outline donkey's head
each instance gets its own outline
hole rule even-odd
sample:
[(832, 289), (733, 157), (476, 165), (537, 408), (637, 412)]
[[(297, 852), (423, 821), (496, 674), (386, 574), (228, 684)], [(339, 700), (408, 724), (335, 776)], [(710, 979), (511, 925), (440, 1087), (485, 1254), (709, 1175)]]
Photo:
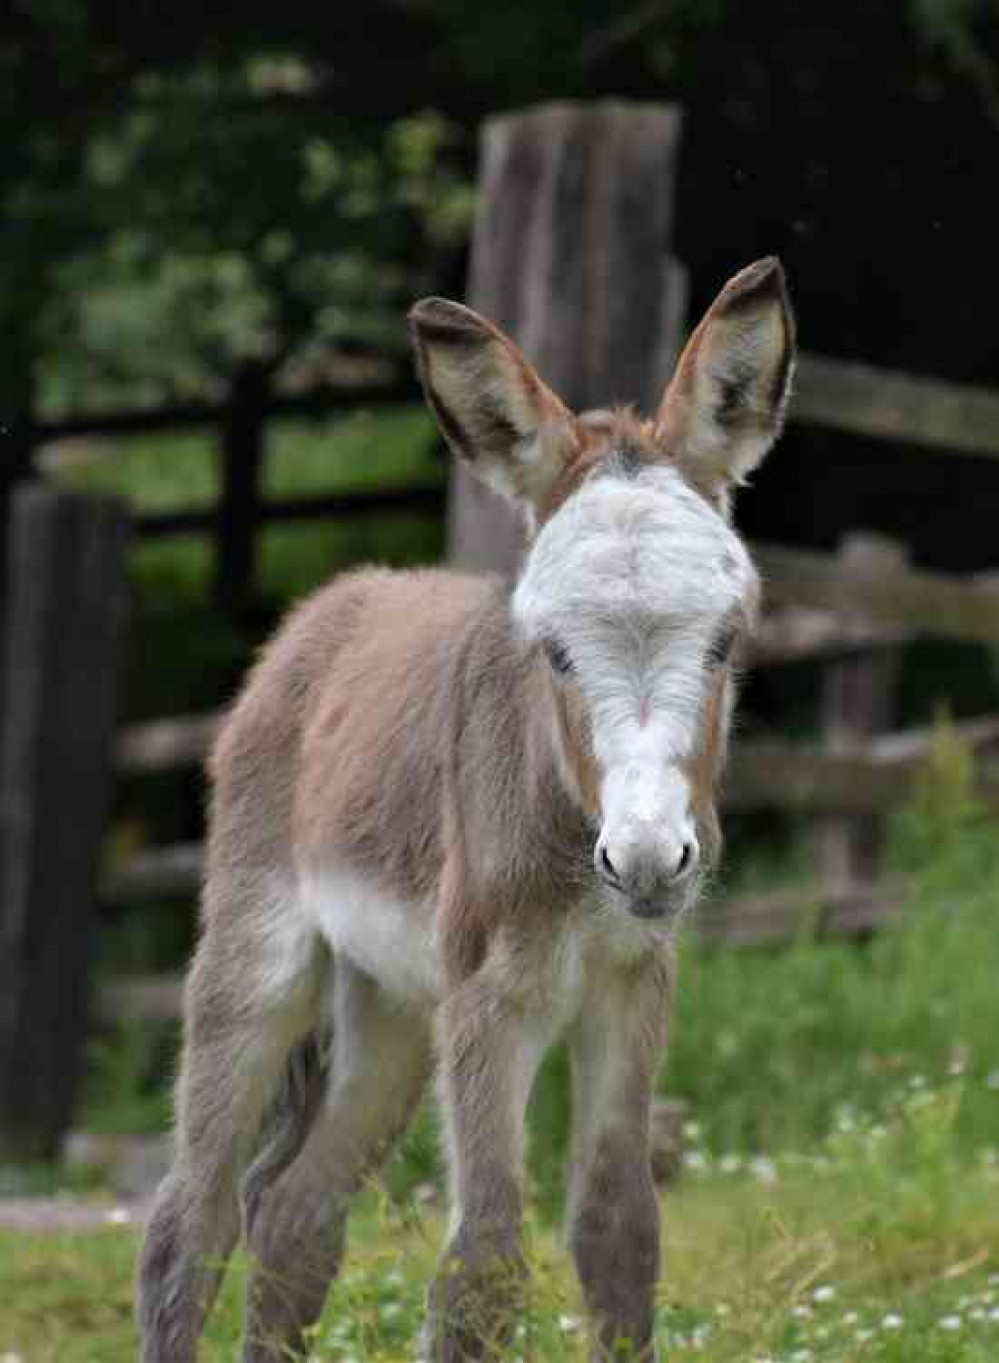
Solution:
[(426, 394), (448, 442), (488, 483), (526, 508), (533, 538), (512, 602), (515, 627), (546, 669), (560, 769), (571, 794), (595, 821), (594, 867), (609, 904), (648, 919), (678, 910), (694, 900), (702, 868), (716, 858), (719, 842), (714, 793), (733, 703), (732, 654), (755, 615), (759, 584), (745, 547), (729, 521), (730, 492), (760, 462), (779, 432), (789, 393), (795, 330), (779, 262), (771, 257), (744, 269), (727, 284), (689, 340), (655, 417), (643, 421), (627, 411), (571, 414), (500, 330), (461, 305), (433, 298), (416, 305), (410, 319)]

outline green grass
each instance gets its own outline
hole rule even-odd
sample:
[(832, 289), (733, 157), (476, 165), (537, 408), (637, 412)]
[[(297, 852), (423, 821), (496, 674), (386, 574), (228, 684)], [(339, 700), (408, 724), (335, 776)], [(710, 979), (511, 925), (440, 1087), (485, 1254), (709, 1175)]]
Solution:
[[(911, 875), (909, 901), (902, 921), (866, 945), (817, 943), (806, 937), (783, 951), (709, 952), (687, 944), (664, 1089), (691, 1103), (683, 1178), (663, 1199), (667, 1246), (658, 1327), (664, 1356), (730, 1363), (874, 1360), (878, 1363), (982, 1363), (999, 1355), (999, 935), (996, 931), (999, 839), (993, 822), (969, 806), (962, 758), (943, 743), (918, 805), (897, 820), (890, 858)], [(387, 1172), (383, 1197), (369, 1193), (355, 1219), (352, 1254), (316, 1334), (315, 1359), (395, 1360), (409, 1357), (440, 1236), (440, 1218), (426, 1213), (416, 1190), (441, 1183), (434, 1119), (424, 1115)], [(0, 1237), (0, 1280), (15, 1288), (0, 1295), (0, 1343), (29, 1360), (125, 1359), (133, 1346), (128, 1311), (133, 1238), (111, 1227), (92, 1237)], [(563, 1058), (554, 1056), (532, 1104), (530, 1241), (535, 1278), (524, 1339), (507, 1356), (559, 1360), (584, 1357), (577, 1289), (556, 1244), (561, 1156), (567, 1119)], [(242, 1267), (237, 1267), (211, 1329), (207, 1360), (235, 1358)], [(107, 1059), (101, 1103), (114, 1107), (114, 1076), (128, 1072)]]
[(683, 957), (666, 1081), (671, 1092), (692, 1102), (712, 1148), (736, 1154), (807, 1146), (855, 1109), (877, 1114), (891, 1106), (902, 1091), (959, 1078), (965, 1089), (955, 1134), (971, 1150), (999, 1143), (999, 832), (994, 819), (975, 809), (967, 797), (970, 773), (966, 756), (953, 748), (944, 725), (917, 803), (895, 818), (887, 851), (888, 866), (907, 874), (907, 889), (901, 919), (866, 943), (816, 942), (807, 934), (788, 948), (769, 951), (709, 951), (690, 945)]
[[(907, 1095), (960, 1081), (963, 1096), (954, 1122), (954, 1137), (972, 1157), (999, 1144), (999, 832), (993, 819), (969, 807), (960, 757), (943, 751), (927, 776), (921, 804), (898, 815), (887, 848), (888, 864), (908, 877), (902, 918), (867, 942), (817, 940), (808, 932), (784, 947), (761, 950), (705, 949), (689, 938), (682, 951), (668, 1062), (660, 1078), (663, 1092), (686, 1101), (699, 1126), (701, 1149), (731, 1164), (784, 1151), (807, 1150), (861, 1113), (879, 1121)], [(558, 1171), (568, 1123), (568, 1075), (564, 1054), (558, 1053), (546, 1065), (533, 1103), (537, 1134), (531, 1146), (545, 1208), (557, 1210), (561, 1193)], [(778, 864), (770, 853), (761, 859), (768, 882), (798, 885), (806, 905), (815, 888), (802, 880), (798, 850)], [(763, 885), (758, 863), (732, 878), (731, 890)]]
[(940, 853), (931, 866), (915, 873), (904, 911), (904, 926), (882, 932), (867, 944), (814, 942), (806, 937), (787, 949), (773, 952), (687, 951), (683, 962), (667, 1079), (672, 1092), (689, 1099), (703, 1118), (713, 1146), (738, 1151), (802, 1146), (829, 1129), (842, 1109), (881, 1110), (903, 1088), (960, 1075), (966, 1090), (958, 1132), (970, 1144), (999, 1141), (999, 936), (995, 928), (999, 901), (999, 838), (994, 827), (982, 822)]
[[(667, 1266), (659, 1293), (658, 1332), (664, 1358), (695, 1357), (709, 1363), (807, 1363), (811, 1360), (877, 1360), (881, 1363), (983, 1363), (999, 1354), (999, 1162), (969, 1161), (954, 1131), (961, 1086), (952, 1084), (901, 1100), (883, 1125), (860, 1119), (803, 1156), (727, 1173), (710, 1164), (663, 1197)], [(137, 1242), (132, 1230), (113, 1226), (91, 1234), (0, 1235), (0, 1347), (29, 1363), (114, 1363), (134, 1357), (130, 1285)], [(442, 1234), (440, 1219), (369, 1193), (354, 1218), (346, 1267), (315, 1333), (313, 1359), (401, 1360), (412, 1356), (427, 1281)], [(535, 1223), (528, 1226), (533, 1279), (522, 1338), (504, 1356), (559, 1360), (583, 1358), (584, 1330), (577, 1289), (551, 1229)], [(208, 1330), (203, 1357), (209, 1363), (235, 1360), (246, 1262), (236, 1261)]]

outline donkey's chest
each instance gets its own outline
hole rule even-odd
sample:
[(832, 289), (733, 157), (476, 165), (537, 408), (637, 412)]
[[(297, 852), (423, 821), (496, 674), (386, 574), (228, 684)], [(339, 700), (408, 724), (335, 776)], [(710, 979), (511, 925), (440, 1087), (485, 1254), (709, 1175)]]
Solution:
[[(410, 1004), (434, 1005), (440, 995), (438, 927), (432, 903), (401, 898), (367, 878), (343, 870), (306, 878), (301, 884), (302, 902), (309, 919), (334, 952), (377, 981), (388, 994)], [(506, 964), (499, 973), (510, 996), (519, 996), (528, 1009), (539, 1002), (556, 1032), (571, 1024), (589, 988), (596, 987), (606, 972), (627, 964), (651, 948), (648, 931), (639, 931), (627, 922), (607, 917), (585, 898), (531, 931), (516, 934), (516, 946), (509, 951), (499, 943), (507, 935), (500, 930), (496, 945)]]

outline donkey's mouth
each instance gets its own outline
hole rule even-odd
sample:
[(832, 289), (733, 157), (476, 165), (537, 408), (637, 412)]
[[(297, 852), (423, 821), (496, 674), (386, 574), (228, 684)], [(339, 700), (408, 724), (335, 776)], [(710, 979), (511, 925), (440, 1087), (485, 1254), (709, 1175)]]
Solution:
[(640, 896), (628, 894), (611, 886), (601, 885), (597, 901), (603, 911), (619, 922), (629, 922), (647, 924), (651, 926), (671, 924), (682, 914), (686, 906), (686, 895), (662, 892)]
[(627, 909), (634, 917), (644, 921), (659, 920), (673, 916), (682, 910), (682, 903), (664, 896), (633, 898), (627, 900)]
[(645, 923), (674, 923), (686, 914), (696, 903), (698, 898), (699, 878), (695, 877), (686, 884), (645, 896), (619, 896), (630, 917)]

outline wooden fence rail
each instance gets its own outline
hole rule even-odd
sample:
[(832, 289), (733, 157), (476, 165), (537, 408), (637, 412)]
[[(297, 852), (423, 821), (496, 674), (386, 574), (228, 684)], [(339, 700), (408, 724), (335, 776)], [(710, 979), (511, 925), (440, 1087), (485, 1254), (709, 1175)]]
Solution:
[(832, 887), (810, 887), (729, 898), (721, 897), (698, 910), (693, 927), (698, 939), (706, 945), (724, 947), (758, 947), (783, 945), (806, 930), (821, 938), (866, 936), (898, 916), (904, 899), (905, 881), (895, 876), (875, 883)]
[(104, 877), (100, 886), (100, 898), (107, 906), (117, 908), (132, 904), (143, 904), (158, 900), (192, 899), (197, 894), (202, 880), (204, 861), (204, 846), (201, 842), (152, 847), (134, 854), (119, 868)]
[(960, 578), (901, 566), (870, 575), (852, 570), (834, 555), (767, 545), (754, 545), (754, 556), (764, 578), (766, 598), (771, 606), (795, 605), (859, 616), (870, 621), (921, 634), (994, 644), (999, 640), (999, 577), (992, 573)]
[(804, 354), (797, 365), (792, 417), (795, 422), (830, 428), (852, 434), (928, 446), (940, 451), (999, 458), (999, 393), (987, 389), (902, 373), (868, 365)]
[[(932, 749), (933, 735), (927, 735), (917, 753), (910, 748), (907, 756), (880, 755), (876, 746), (850, 753), (779, 741), (755, 740), (734, 744), (722, 798), (727, 807), (742, 810), (767, 807), (813, 813), (884, 815), (913, 795), (919, 776)], [(999, 765), (981, 764), (974, 793), (983, 804), (999, 812)], [(961, 737), (961, 725), (955, 725), (955, 735)], [(906, 735), (903, 746), (916, 742)]]

